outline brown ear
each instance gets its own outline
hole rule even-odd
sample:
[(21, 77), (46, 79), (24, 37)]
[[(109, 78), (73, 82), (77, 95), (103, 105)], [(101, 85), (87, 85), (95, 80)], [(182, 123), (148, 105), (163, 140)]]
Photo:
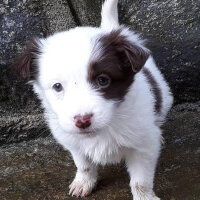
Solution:
[(145, 49), (144, 49), (133, 42), (130, 41), (126, 36), (122, 34), (122, 29), (117, 30), (111, 32), (111, 33), (103, 37), (104, 44), (106, 48), (104, 49), (115, 51), (115, 54), (118, 58), (121, 63), (122, 67), (131, 67), (133, 72), (135, 73), (139, 72), (146, 62), (149, 56), (149, 51)]
[(38, 56), (39, 55), (41, 54), (40, 45), (40, 40), (37, 38), (35, 38), (31, 40), (27, 46), (27, 47), (24, 53), (14, 62), (12, 66), (13, 70), (18, 77), (23, 81), (27, 82), (31, 80), (36, 80), (37, 75), (37, 71), (36, 60)]
[[(134, 73), (138, 73), (142, 68), (145, 64), (149, 56), (149, 53), (143, 49), (143, 48), (131, 43), (127, 41), (128, 42), (124, 44), (124, 50), (123, 50), (126, 56), (126, 58), (123, 58), (124, 62), (129, 62), (129, 64), (131, 67)], [(128, 63), (127, 64), (128, 66)]]

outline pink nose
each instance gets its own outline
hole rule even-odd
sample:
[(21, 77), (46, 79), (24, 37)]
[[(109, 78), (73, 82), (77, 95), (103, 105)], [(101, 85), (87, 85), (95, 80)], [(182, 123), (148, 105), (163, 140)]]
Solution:
[(81, 129), (85, 129), (89, 127), (91, 124), (91, 119), (93, 115), (94, 114), (84, 114), (86, 115), (81, 116), (83, 115), (77, 115), (74, 117), (75, 121), (75, 126), (76, 126)]

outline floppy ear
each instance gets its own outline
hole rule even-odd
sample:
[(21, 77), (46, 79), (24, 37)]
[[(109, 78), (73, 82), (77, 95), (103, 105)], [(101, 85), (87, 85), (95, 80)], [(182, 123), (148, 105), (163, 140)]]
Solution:
[[(149, 51), (138, 42), (138, 45), (137, 43), (137, 39), (136, 42), (132, 41), (127, 35), (123, 35), (122, 30), (123, 29), (119, 29), (113, 31), (107, 35), (103, 37), (102, 41), (104, 42), (104, 46), (107, 51), (111, 51), (116, 53), (115, 54), (118, 58), (120, 62), (122, 67), (127, 69), (127, 67), (131, 67), (133, 72), (136, 73), (140, 71), (145, 64), (149, 56)], [(130, 32), (129, 30), (129, 34), (135, 34)]]
[(130, 66), (132, 69), (134, 73), (138, 73), (142, 68), (145, 64), (149, 56), (149, 52), (146, 51), (141, 47), (135, 44), (132, 44), (128, 41), (124, 41), (122, 49), (119, 50), (119, 52), (121, 55), (125, 54), (123, 55), (125, 56), (121, 56), (122, 64), (123, 62), (126, 66)]
[(41, 48), (41, 43), (39, 39), (37, 38), (35, 38), (31, 40), (27, 46), (27, 47), (24, 53), (14, 62), (12, 66), (13, 70), (18, 77), (23, 81), (27, 82), (31, 80), (36, 80), (37, 74), (37, 61), (38, 55), (42, 54), (41, 53), (40, 46)]

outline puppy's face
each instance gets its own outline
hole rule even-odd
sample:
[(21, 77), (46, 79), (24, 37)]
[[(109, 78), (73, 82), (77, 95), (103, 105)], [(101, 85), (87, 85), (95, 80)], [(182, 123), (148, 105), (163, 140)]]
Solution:
[(96, 132), (110, 125), (111, 122), (115, 116), (116, 110), (125, 99), (127, 93), (134, 80), (134, 76), (142, 67), (145, 63), (148, 57), (148, 53), (143, 49), (139, 43), (137, 44), (131, 41), (131, 31), (120, 29), (105, 34), (101, 29), (93, 28), (77, 28), (66, 32), (56, 34), (44, 40), (33, 40), (28, 47), (25, 53), (14, 65), (16, 71), (19, 76), (25, 80), (33, 84), (35, 92), (39, 95), (50, 118), (56, 118), (60, 127), (66, 132), (85, 134)]

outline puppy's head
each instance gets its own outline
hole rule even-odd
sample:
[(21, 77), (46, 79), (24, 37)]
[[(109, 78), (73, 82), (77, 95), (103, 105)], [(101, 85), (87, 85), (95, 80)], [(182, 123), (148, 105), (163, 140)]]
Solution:
[(46, 39), (35, 39), (29, 44), (27, 49), (23, 55), (18, 59), (14, 65), (14, 69), (21, 79), (28, 81), (34, 86), (34, 90), (42, 101), (43, 104), (49, 117), (54, 119), (64, 131), (74, 134), (78, 133), (83, 134), (97, 132), (110, 125), (115, 115), (116, 110), (125, 99), (131, 85), (134, 81), (135, 74), (139, 72), (144, 65), (148, 57), (148, 51), (143, 47), (142, 43), (136, 35), (125, 27), (119, 27), (108, 31), (103, 28), (90, 28), (86, 27), (72, 29), (66, 32), (58, 33)]

